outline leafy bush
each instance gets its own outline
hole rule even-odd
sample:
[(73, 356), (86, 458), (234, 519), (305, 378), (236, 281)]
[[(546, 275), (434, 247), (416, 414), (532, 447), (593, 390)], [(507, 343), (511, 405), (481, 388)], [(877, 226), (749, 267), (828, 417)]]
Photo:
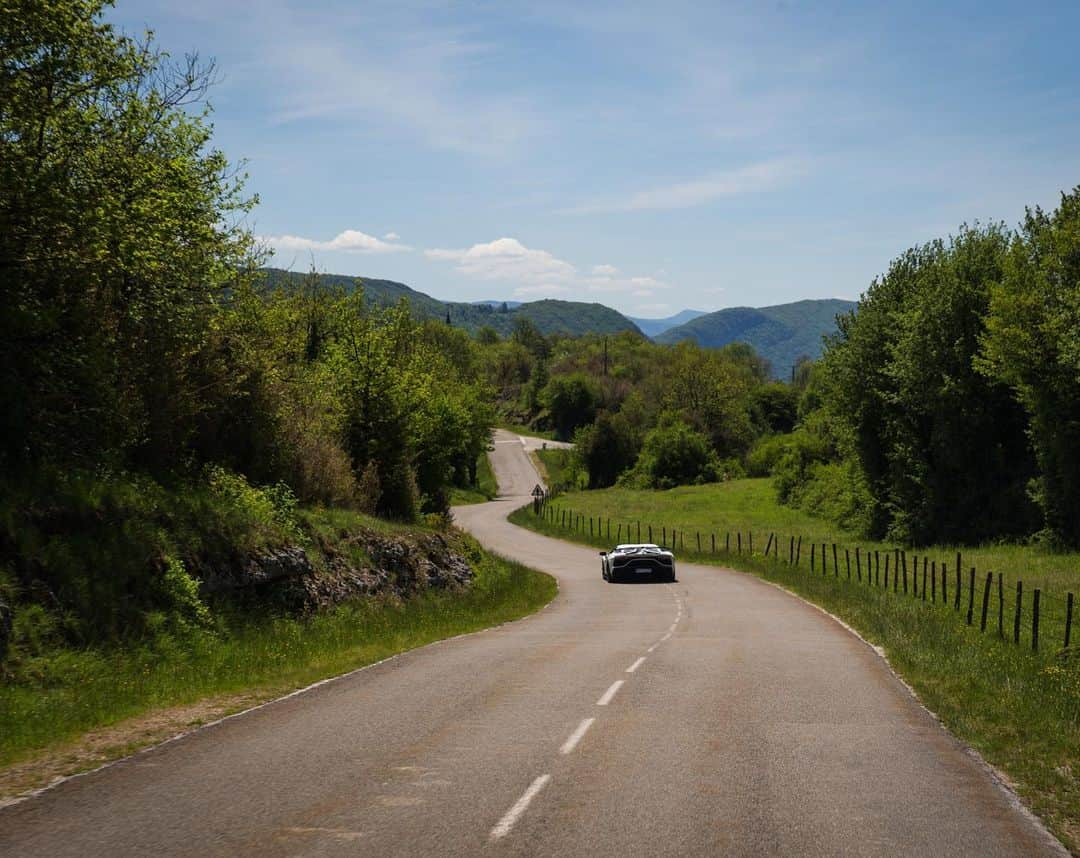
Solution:
[(679, 485), (698, 484), (716, 481), (719, 477), (721, 465), (709, 441), (705, 436), (677, 418), (669, 416), (663, 419), (660, 425), (646, 435), (641, 453), (633, 469), (619, 483), (633, 487), (666, 489)]

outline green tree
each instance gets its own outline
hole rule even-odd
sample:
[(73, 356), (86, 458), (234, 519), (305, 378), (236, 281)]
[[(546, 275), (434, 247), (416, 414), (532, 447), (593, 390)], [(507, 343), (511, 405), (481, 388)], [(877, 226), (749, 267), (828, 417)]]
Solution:
[(1030, 419), (1030, 433), (1040, 467), (1035, 495), (1043, 513), (1044, 525), (1052, 539), (1071, 548), (1080, 547), (1080, 186), (1062, 197), (1059, 207), (1050, 214), (1038, 208), (1028, 210), (1021, 230), (1006, 254), (998, 284), (994, 285), (980, 368), (993, 380), (1000, 379), (1014, 389)]
[(632, 472), (627, 475), (627, 480), (630, 484), (653, 488), (666, 489), (679, 485), (696, 484), (717, 481), (720, 469), (719, 462), (708, 438), (672, 414), (663, 416), (658, 426), (646, 435), (640, 456)]
[(122, 456), (152, 467), (174, 462), (191, 439), (207, 403), (199, 392), (217, 382), (204, 358), (214, 308), (244, 269), (252, 243), (240, 220), (254, 202), (242, 196), (242, 178), (210, 144), (210, 127), (199, 105), (214, 77), (213, 67), (193, 57), (175, 64), (147, 39), (138, 43), (103, 24), (101, 0), (25, 0), (5, 3), (0, 11), (0, 320), (0, 395), (7, 404), (0, 419), (0, 463), (11, 469), (48, 459), (93, 462)]
[(1024, 415), (1005, 386), (976, 371), (974, 364), (989, 309), (991, 284), (1000, 278), (1009, 234), (999, 225), (982, 228), (963, 228), (956, 237), (911, 249), (891, 265), (887, 274), (870, 288), (854, 313), (840, 319), (839, 331), (829, 344), (821, 365), (823, 392), (830, 412), (844, 428), (873, 498), (870, 520), (875, 534), (915, 543), (977, 540), (1027, 532), (1032, 523), (1032, 509), (1024, 489), (1034, 470), (1027, 446)]
[(622, 415), (601, 411), (594, 423), (579, 428), (574, 436), (575, 452), (588, 474), (588, 488), (593, 489), (613, 486), (621, 473), (633, 465), (640, 448), (640, 443), (633, 429)]
[(554, 375), (544, 389), (542, 398), (550, 414), (552, 422), (559, 437), (569, 439), (578, 427), (591, 422), (595, 417), (599, 395), (595, 384), (585, 373), (573, 373), (566, 375)]

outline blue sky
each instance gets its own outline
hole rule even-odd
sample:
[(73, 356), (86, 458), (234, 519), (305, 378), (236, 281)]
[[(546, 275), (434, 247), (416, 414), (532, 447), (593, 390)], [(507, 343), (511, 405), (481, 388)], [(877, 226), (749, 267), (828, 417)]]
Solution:
[(162, 46), (177, 55), (194, 50), (216, 59), (223, 80), (212, 92), (217, 143), (233, 160), (246, 159), (250, 189), (261, 197), (251, 228), (277, 250), (273, 264), (331, 272), (394, 279), (446, 300), (563, 298), (600, 301), (637, 316), (663, 316), (686, 307), (706, 310), (825, 297), (855, 298), (905, 248), (974, 221), (1019, 222), (1026, 204), (1053, 208), (1060, 192), (1080, 183), (1080, 72), (1075, 37), (1080, 30), (1080, 3), (916, 2), (629, 3), (550, 2), (323, 2), (319, 0), (120, 0), (108, 18), (132, 33), (150, 26)]

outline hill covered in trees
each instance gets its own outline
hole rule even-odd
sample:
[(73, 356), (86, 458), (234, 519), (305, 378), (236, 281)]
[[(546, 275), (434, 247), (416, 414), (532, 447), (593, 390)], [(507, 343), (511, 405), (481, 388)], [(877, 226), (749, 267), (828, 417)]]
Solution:
[[(393, 281), (333, 274), (318, 274), (318, 284), (328, 289), (338, 289), (349, 295), (361, 283), (367, 303), (384, 308), (394, 307), (403, 298), (408, 300), (414, 316), (421, 320), (432, 319), (449, 320), (452, 325), (475, 335), (485, 326), (500, 336), (510, 335), (519, 319), (529, 320), (543, 335), (558, 334), (576, 336), (593, 333), (612, 334), (624, 331), (641, 332), (633, 322), (615, 310), (602, 304), (548, 299), (518, 304), (488, 302), (474, 303), (441, 301), (401, 283)], [(300, 288), (311, 275), (267, 267), (264, 271), (268, 285), (274, 288)]]
[(657, 342), (671, 344), (689, 339), (705, 347), (719, 348), (734, 342), (746, 343), (770, 363), (776, 377), (786, 377), (800, 357), (819, 358), (822, 352), (823, 336), (836, 332), (836, 316), (852, 309), (856, 303), (839, 299), (807, 300), (761, 308), (742, 307), (725, 309), (698, 317), (662, 333), (656, 337)]

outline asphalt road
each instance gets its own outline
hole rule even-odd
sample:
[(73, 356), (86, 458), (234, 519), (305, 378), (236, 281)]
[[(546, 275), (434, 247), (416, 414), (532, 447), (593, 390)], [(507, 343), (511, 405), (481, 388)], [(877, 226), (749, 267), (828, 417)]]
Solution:
[(713, 568), (681, 566), (679, 583), (611, 585), (602, 582), (595, 552), (520, 530), (504, 520), (538, 481), (521, 441), (500, 431), (492, 458), (506, 498), (456, 511), (458, 521), (493, 549), (559, 576), (560, 594), (550, 607), (524, 621), (424, 648), (188, 736), (0, 812), (0, 855), (613, 855), (916, 855), (1027, 856), (1060, 853), (1060, 848), (996, 786), (989, 774), (922, 709), (868, 647), (818, 610), (752, 577)]

